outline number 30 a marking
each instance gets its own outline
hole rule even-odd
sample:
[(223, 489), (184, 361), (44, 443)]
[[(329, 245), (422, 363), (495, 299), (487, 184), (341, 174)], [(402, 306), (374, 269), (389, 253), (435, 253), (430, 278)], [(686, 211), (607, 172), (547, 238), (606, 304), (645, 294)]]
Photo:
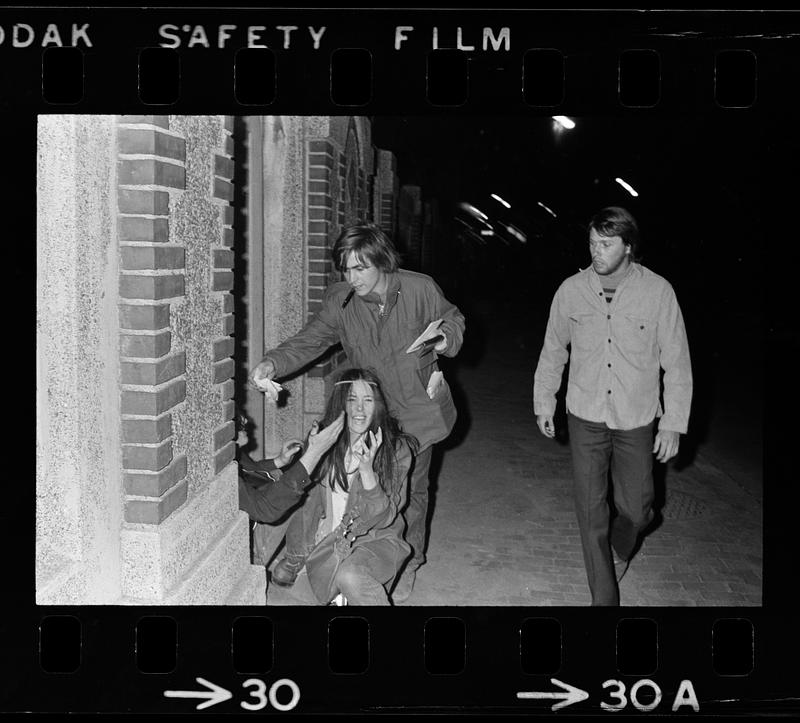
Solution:
[[(300, 690), (296, 683), (290, 679), (281, 679), (274, 682), (270, 688), (268, 694), (266, 694), (266, 685), (261, 679), (247, 679), (242, 686), (244, 688), (255, 686), (256, 690), (250, 693), (251, 697), (256, 698), (257, 703), (241, 702), (241, 707), (247, 710), (260, 710), (265, 708), (269, 704), (278, 711), (287, 711), (293, 709), (299, 701), (300, 697)], [(277, 699), (276, 692), (282, 686), (286, 686), (292, 691), (292, 699), (287, 703), (280, 703)]]
[[(646, 712), (654, 710), (660, 703), (662, 699), (662, 692), (659, 686), (653, 681), (649, 679), (641, 679), (630, 688), (630, 701), (639, 711)], [(699, 712), (699, 704), (691, 681), (686, 679), (681, 682), (671, 707), (672, 713), (684, 706), (691, 707), (694, 712)], [(613, 704), (601, 702), (601, 708), (610, 711), (620, 711), (627, 706), (628, 701), (625, 695), (626, 685), (618, 680), (611, 679), (604, 682), (602, 686), (605, 689), (615, 687), (608, 693), (619, 703)], [(642, 704), (638, 698), (639, 691), (645, 686), (652, 690), (654, 698), (650, 704)]]

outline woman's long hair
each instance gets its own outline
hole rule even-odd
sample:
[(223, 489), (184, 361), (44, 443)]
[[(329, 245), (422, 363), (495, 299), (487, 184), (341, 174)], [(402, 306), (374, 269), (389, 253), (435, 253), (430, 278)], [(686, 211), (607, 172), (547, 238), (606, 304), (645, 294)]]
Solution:
[[(351, 383), (360, 380), (365, 382), (373, 389), (374, 405), (374, 412), (369, 429), (366, 433), (367, 438), (370, 430), (377, 435), (378, 429), (382, 430), (383, 439), (373, 464), (378, 483), (387, 495), (392, 491), (387, 487), (392, 484), (397, 464), (397, 448), (404, 441), (414, 454), (418, 446), (416, 438), (402, 431), (398, 422), (389, 412), (384, 394), (376, 374), (372, 370), (355, 368), (346, 370), (339, 378), (328, 401), (322, 423), (323, 428), (333, 422), (342, 411), (346, 411), (346, 401), (351, 389)], [(319, 467), (318, 479), (323, 482), (328, 481), (332, 488), (337, 484), (343, 491), (348, 491), (347, 472), (345, 468), (345, 457), (348, 447), (350, 437), (346, 419), (345, 426), (342, 433), (334, 445), (324, 457)]]

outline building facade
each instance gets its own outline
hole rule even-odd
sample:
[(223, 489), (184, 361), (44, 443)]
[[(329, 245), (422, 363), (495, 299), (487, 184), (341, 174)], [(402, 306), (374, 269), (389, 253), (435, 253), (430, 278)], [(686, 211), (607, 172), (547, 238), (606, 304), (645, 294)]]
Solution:
[(246, 373), (265, 350), (295, 332), (319, 306), (325, 288), (336, 276), (329, 249), (343, 225), (362, 218), (395, 229), (398, 185), (393, 155), (372, 147), (369, 120), (355, 117), (51, 116), (39, 118), (37, 201), (37, 511), (36, 598), (38, 604), (264, 604), (265, 568), (249, 564), (248, 518), (238, 510), (233, 415), (239, 404), (253, 421), (254, 456), (278, 452), (281, 439), (302, 434), (323, 409), (326, 381), (340, 360), (336, 353), (287, 383), (288, 398), (275, 405), (246, 390)]

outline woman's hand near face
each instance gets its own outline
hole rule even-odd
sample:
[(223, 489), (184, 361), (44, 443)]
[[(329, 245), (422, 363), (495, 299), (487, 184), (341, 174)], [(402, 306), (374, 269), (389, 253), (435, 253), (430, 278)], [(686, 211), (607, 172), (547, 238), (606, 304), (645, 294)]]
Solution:
[(378, 429), (377, 435), (371, 431), (359, 439), (353, 447), (353, 456), (358, 462), (358, 468), (361, 475), (362, 487), (366, 490), (373, 489), (377, 484), (377, 478), (376, 478), (373, 465), (379, 449), (382, 443), (382, 430)]

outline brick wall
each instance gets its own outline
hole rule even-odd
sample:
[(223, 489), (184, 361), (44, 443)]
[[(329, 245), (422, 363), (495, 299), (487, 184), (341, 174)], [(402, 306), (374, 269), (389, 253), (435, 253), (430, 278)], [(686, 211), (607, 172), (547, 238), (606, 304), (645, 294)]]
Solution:
[[(331, 248), (343, 222), (343, 209), (340, 201), (343, 173), (342, 169), (341, 154), (329, 139), (308, 140), (307, 159), (307, 187), (306, 191), (308, 240), (308, 267), (307, 282), (308, 296), (306, 312), (307, 320), (319, 311), (326, 287), (339, 276), (332, 259)], [(318, 364), (309, 371), (309, 377), (324, 377), (339, 363), (340, 355), (332, 355), (323, 362)]]
[[(211, 242), (207, 289), (187, 288), (187, 242), (194, 230), (186, 224), (185, 214), (175, 214), (176, 203), (186, 189), (187, 165), (186, 134), (167, 116), (119, 116), (118, 121), (118, 232), (120, 248), (119, 308), (122, 441), (126, 522), (159, 524), (187, 500), (189, 464), (185, 449), (175, 449), (175, 414), (185, 406), (187, 397), (187, 349), (174, 338), (176, 308), (185, 313), (204, 303), (212, 326), (206, 331), (211, 382), (219, 392), (217, 420), (208, 440), (213, 458), (213, 474), (217, 474), (234, 459), (233, 397), (233, 272), (233, 214), (229, 203), (233, 197), (232, 118), (224, 119), (221, 145), (213, 155), (213, 199), (208, 199), (207, 209), (219, 208), (216, 236)], [(209, 307), (209, 299), (218, 300), (218, 311)], [(173, 219), (181, 228), (171, 228), (171, 210)], [(200, 300), (188, 305), (187, 296)]]
[(126, 521), (158, 523), (186, 500), (186, 457), (173, 457), (171, 410), (185, 399), (185, 354), (173, 352), (170, 328), (170, 300), (184, 295), (185, 249), (170, 240), (168, 189), (184, 190), (185, 184), (185, 141), (168, 133), (169, 116), (123, 116), (118, 119), (118, 235), (120, 246), (120, 270), (119, 303), (122, 440)]

